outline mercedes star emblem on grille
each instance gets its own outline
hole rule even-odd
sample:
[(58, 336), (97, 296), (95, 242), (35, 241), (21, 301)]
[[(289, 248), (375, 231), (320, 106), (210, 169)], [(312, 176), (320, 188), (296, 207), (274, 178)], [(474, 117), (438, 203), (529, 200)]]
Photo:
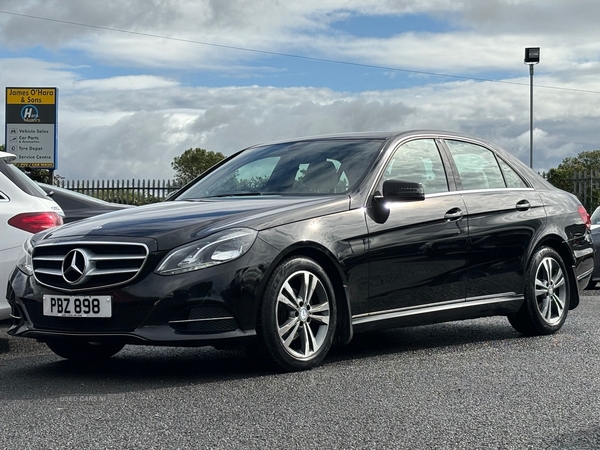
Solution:
[(88, 267), (88, 257), (81, 249), (76, 249), (69, 251), (63, 260), (62, 267), (63, 278), (70, 284), (75, 285), (83, 281)]

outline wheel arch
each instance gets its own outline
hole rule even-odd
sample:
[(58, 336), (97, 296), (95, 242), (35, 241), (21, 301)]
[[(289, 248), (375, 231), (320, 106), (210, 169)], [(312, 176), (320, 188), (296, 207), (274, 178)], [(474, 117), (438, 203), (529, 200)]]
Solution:
[(537, 250), (542, 247), (549, 247), (555, 250), (561, 257), (564, 263), (567, 267), (567, 274), (569, 278), (570, 292), (570, 299), (569, 310), (573, 309), (577, 307), (580, 300), (579, 295), (578, 284), (573, 267), (575, 263), (574, 257), (568, 245), (562, 237), (558, 235), (552, 234), (545, 236), (537, 242), (535, 246), (531, 250), (527, 257), (524, 268), (527, 268), (531, 259)]
[(266, 283), (270, 278), (274, 270), (282, 261), (291, 257), (307, 257), (313, 260), (321, 266), (329, 278), (333, 286), (337, 309), (337, 324), (334, 337), (334, 343), (341, 345), (348, 343), (352, 339), (353, 333), (350, 302), (346, 288), (346, 277), (342, 268), (328, 249), (317, 243), (313, 242), (302, 242), (301, 244), (292, 246), (281, 252), (273, 261), (265, 274), (263, 285), (259, 293), (259, 299), (263, 296)]

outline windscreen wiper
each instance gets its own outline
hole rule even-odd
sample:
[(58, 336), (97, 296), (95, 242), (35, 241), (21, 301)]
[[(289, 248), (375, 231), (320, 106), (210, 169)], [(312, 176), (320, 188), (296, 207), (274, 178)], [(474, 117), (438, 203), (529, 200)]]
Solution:
[(212, 198), (225, 197), (246, 196), (258, 196), (263, 195), (261, 192), (257, 191), (237, 191), (239, 192), (234, 192), (203, 197), (201, 198)]

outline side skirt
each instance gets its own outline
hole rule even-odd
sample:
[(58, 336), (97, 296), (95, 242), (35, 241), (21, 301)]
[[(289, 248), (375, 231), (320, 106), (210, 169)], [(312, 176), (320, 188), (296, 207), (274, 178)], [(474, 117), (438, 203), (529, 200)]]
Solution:
[(488, 316), (515, 314), (524, 302), (524, 297), (515, 293), (507, 293), (498, 295), (471, 298), (464, 300), (431, 304), (424, 306), (397, 309), (357, 315), (352, 317), (352, 324), (355, 332), (397, 327), (421, 325), (469, 319)]

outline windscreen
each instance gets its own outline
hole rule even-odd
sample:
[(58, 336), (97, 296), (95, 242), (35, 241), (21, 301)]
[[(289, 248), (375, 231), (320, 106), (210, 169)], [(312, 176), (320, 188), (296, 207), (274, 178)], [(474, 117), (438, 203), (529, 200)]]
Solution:
[(198, 182), (176, 199), (180, 200), (245, 195), (322, 195), (345, 194), (352, 190), (362, 179), (373, 163), (383, 142), (381, 139), (332, 139), (324, 140), (302, 141), (251, 148), (241, 153), (202, 178)]

